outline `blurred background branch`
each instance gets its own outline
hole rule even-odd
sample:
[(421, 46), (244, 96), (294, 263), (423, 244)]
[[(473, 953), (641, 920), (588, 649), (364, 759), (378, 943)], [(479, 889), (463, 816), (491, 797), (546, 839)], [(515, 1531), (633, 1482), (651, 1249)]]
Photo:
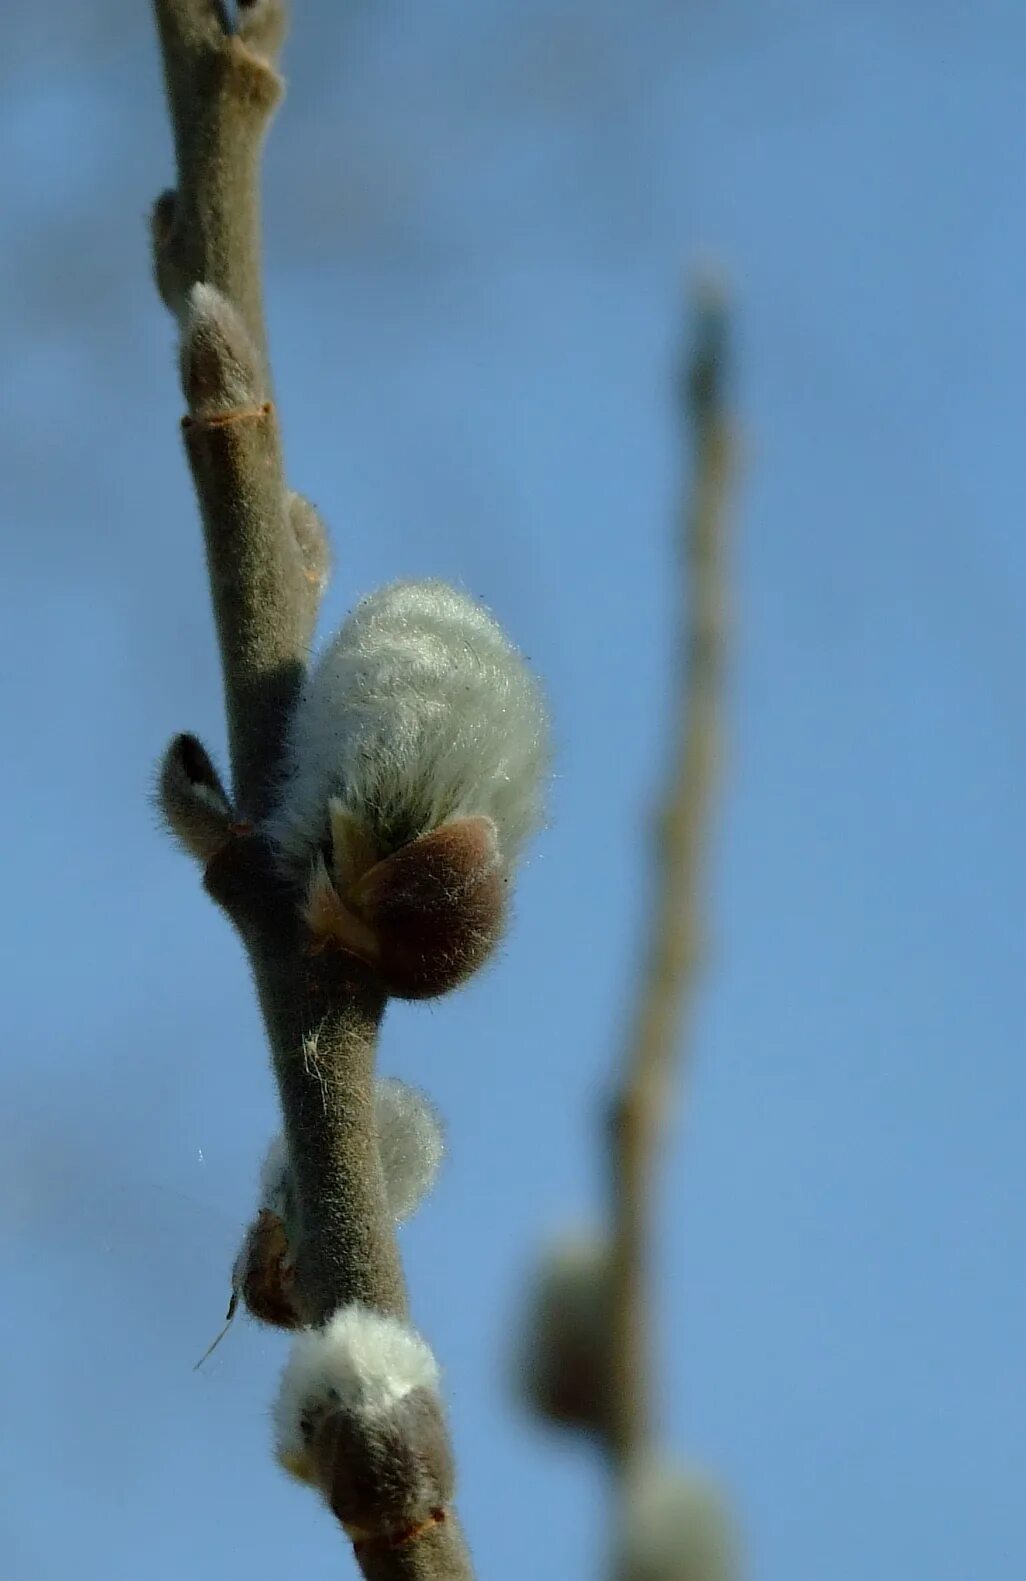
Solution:
[(729, 1581), (738, 1567), (731, 1520), (711, 1480), (666, 1458), (655, 1407), (665, 1394), (653, 1345), (655, 1286), (652, 1249), (655, 1188), (661, 1178), (661, 1143), (686, 1071), (685, 1042), (701, 961), (705, 863), (710, 842), (724, 699), (727, 586), (727, 519), (734, 479), (734, 435), (728, 396), (730, 325), (726, 297), (710, 278), (697, 283), (675, 403), (688, 480), (680, 514), (676, 610), (677, 624), (666, 786), (653, 833), (647, 935), (618, 1087), (608, 1115), (609, 1227), (555, 1244), (543, 1262), (529, 1310), (522, 1359), (528, 1398), (543, 1418), (584, 1431), (608, 1457), (615, 1491), (616, 1581)]
[(650, 917), (635, 1006), (623, 1057), (622, 1085), (612, 1104), (609, 1139), (611, 1187), (609, 1453), (622, 1476), (649, 1449), (653, 1433), (649, 1247), (653, 1183), (658, 1177), (660, 1143), (674, 1099), (673, 1086), (685, 1052), (682, 1040), (696, 984), (702, 944), (703, 864), (709, 839), (723, 706), (726, 588), (726, 525), (733, 461), (731, 422), (727, 407), (728, 316), (725, 300), (713, 283), (704, 283), (694, 292), (690, 344), (677, 393), (683, 450), (691, 449), (690, 487), (681, 512), (679, 622), (673, 691), (674, 713), (668, 727), (669, 764), (666, 789), (652, 841)]

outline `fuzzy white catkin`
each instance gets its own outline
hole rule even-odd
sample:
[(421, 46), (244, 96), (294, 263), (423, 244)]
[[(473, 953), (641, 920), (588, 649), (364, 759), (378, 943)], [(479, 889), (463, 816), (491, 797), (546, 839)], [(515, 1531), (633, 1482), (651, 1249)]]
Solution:
[(434, 1184), (444, 1154), (444, 1142), (441, 1124), (433, 1107), (423, 1095), (402, 1081), (392, 1078), (381, 1078), (375, 1082), (375, 1112), (378, 1142), (390, 1211), (398, 1223), (410, 1216)]
[(617, 1581), (736, 1581), (739, 1573), (737, 1540), (723, 1497), (713, 1481), (705, 1474), (683, 1466), (652, 1461), (636, 1468), (626, 1488), (620, 1549), (616, 1569)]
[(382, 856), (452, 819), (483, 814), (495, 822), (503, 861), (508, 867), (540, 820), (541, 785), (547, 758), (547, 717), (538, 684), (494, 618), (478, 603), (440, 581), (395, 583), (365, 598), (350, 615), (313, 668), (292, 721), (287, 748), (287, 768), (276, 806), (265, 825), (287, 872), (304, 879), (314, 855), (328, 840), (328, 803), (333, 798), (368, 827)]
[(286, 1459), (303, 1455), (304, 1425), (336, 1408), (365, 1421), (385, 1415), (410, 1392), (419, 1389), (436, 1390), (439, 1377), (437, 1362), (425, 1341), (399, 1320), (354, 1303), (337, 1311), (323, 1328), (304, 1330), (297, 1335), (282, 1378), (274, 1414), (279, 1454)]

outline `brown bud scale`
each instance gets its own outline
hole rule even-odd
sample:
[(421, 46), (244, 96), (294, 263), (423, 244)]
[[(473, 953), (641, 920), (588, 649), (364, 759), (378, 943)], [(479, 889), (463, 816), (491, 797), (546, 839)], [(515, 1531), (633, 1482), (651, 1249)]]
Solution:
[(251, 1316), (272, 1326), (288, 1330), (299, 1328), (302, 1321), (296, 1301), (296, 1276), (292, 1252), (283, 1220), (269, 1209), (262, 1209), (249, 1229), (234, 1282)]
[(494, 825), (489, 818), (473, 817), (453, 821), (414, 840), (370, 867), (340, 897), (323, 866), (317, 872), (308, 897), (306, 916), (311, 931), (322, 944), (331, 940), (372, 967), (393, 996), (408, 999), (433, 998), (461, 984), (488, 958), (501, 933), (505, 917), (507, 888)]

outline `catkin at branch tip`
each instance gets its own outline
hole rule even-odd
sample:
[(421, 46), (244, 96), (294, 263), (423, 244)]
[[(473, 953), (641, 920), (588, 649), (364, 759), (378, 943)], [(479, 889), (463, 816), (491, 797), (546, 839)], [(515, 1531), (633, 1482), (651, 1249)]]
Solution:
[(548, 758), (546, 713), (537, 682), (495, 620), (480, 604), (439, 581), (395, 583), (367, 597), (357, 606), (315, 665), (292, 722), (283, 777), (276, 806), (265, 827), (287, 872), (302, 881), (330, 837), (330, 804), (333, 800), (368, 830), (379, 858), (451, 820), (482, 814), (494, 822), (507, 871), (541, 817), (541, 783)]

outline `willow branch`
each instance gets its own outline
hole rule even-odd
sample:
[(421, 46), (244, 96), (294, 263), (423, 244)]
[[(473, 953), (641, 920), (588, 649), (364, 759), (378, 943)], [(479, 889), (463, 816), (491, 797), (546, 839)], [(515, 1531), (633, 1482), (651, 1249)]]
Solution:
[(203, 517), (210, 580), (223, 669), (233, 779), (240, 812), (254, 819), (265, 810), (289, 712), (296, 699), (312, 625), (309, 569), (293, 530), (267, 359), (260, 268), (259, 167), (265, 131), (283, 90), (274, 61), (284, 30), (284, 9), (272, 0), (246, 8), (239, 32), (228, 33), (220, 7), (208, 0), (155, 0), (176, 151), (178, 186), (158, 199), (152, 220), (155, 270), (161, 294), (188, 334), (195, 287), (207, 287), (232, 309), (232, 324), (208, 323), (183, 346), (183, 382), (191, 413), (184, 422), (186, 448)]
[(622, 1084), (613, 1106), (610, 1133), (613, 1232), (610, 1275), (611, 1320), (607, 1444), (613, 1464), (624, 1470), (650, 1445), (652, 1399), (648, 1313), (648, 1242), (651, 1195), (663, 1124), (679, 1065), (682, 1034), (692, 1006), (701, 944), (702, 863), (712, 810), (720, 727), (725, 643), (725, 518), (732, 463), (731, 432), (724, 395), (726, 320), (723, 305), (709, 293), (699, 299), (696, 337), (681, 397), (682, 426), (692, 439), (692, 489), (684, 511), (683, 541), (685, 568), (671, 765), (653, 850), (654, 896), (640, 990), (626, 1044)]
[[(259, 167), (264, 134), (283, 87), (275, 65), (286, 27), (282, 0), (238, 0), (236, 28), (219, 0), (154, 0), (176, 153), (177, 185), (155, 205), (152, 228), (157, 286), (180, 325), (185, 445), (203, 521), (212, 600), (221, 653), (233, 784), (231, 795), (222, 787), (207, 755), (192, 737), (178, 737), (168, 752), (160, 784), (166, 817), (186, 848), (205, 863), (205, 886), (239, 931), (249, 955), (274, 1060), (298, 1205), (297, 1299), (301, 1321), (314, 1327), (352, 1303), (404, 1320), (406, 1296), (374, 1129), (374, 1057), (385, 995), (379, 981), (356, 958), (337, 951), (313, 954), (296, 892), (280, 878), (259, 827), (282, 767), (285, 735), (305, 673), (306, 657), (327, 575), (327, 542), (315, 510), (287, 488), (267, 353), (260, 273)], [(417, 1530), (347, 1528), (363, 1575), (386, 1581), (470, 1581), (470, 1564), (455, 1514), (440, 1508)]]

